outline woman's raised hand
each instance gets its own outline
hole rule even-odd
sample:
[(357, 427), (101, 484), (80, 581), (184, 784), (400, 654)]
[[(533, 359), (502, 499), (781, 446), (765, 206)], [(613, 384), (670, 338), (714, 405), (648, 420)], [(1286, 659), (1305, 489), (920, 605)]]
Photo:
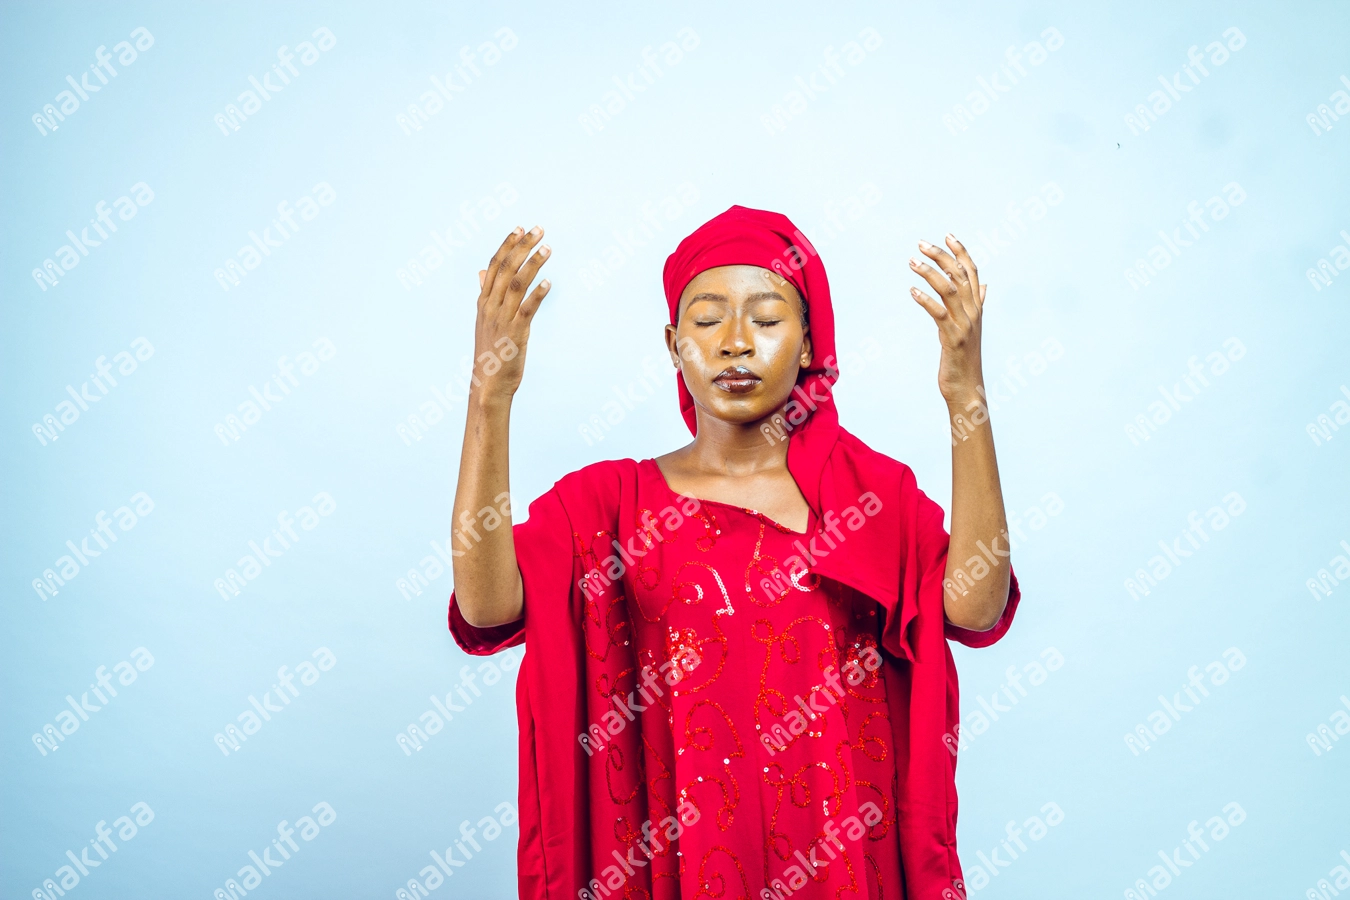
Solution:
[(543, 236), (543, 229), (536, 227), (527, 233), (519, 226), (506, 238), (485, 269), (479, 272), (480, 286), (475, 333), (474, 390), (482, 401), (509, 401), (521, 383), (531, 320), (550, 288), (550, 281), (544, 279), (530, 292), (530, 286), (552, 251), (546, 244), (530, 255)]
[(941, 298), (940, 302), (916, 288), (911, 288), (912, 297), (936, 320), (942, 349), (939, 373), (939, 387), (945, 399), (962, 407), (970, 400), (982, 401), (979, 389), (983, 387), (981, 356), (981, 336), (982, 310), (987, 286), (979, 283), (976, 266), (964, 246), (950, 233), (946, 238), (950, 254), (939, 247), (923, 241), (919, 242), (920, 251), (939, 265), (942, 271), (911, 257), (910, 267), (925, 279)]

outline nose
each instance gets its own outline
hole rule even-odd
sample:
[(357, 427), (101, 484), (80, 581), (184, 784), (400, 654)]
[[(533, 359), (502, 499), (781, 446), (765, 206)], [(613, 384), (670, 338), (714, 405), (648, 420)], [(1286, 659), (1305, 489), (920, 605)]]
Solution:
[(749, 357), (754, 355), (753, 343), (749, 340), (748, 327), (749, 323), (739, 316), (735, 316), (730, 318), (729, 327), (724, 330), (718, 356), (725, 358)]

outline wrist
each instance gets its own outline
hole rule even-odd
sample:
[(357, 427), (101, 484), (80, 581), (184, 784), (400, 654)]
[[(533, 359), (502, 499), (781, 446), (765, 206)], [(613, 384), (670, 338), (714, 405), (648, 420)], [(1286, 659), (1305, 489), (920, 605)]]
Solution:
[(972, 385), (951, 389), (942, 393), (951, 413), (964, 412), (974, 404), (986, 405), (983, 383), (977, 383)]
[(468, 405), (472, 414), (485, 417), (491, 417), (509, 414), (513, 399), (513, 394), (499, 391), (485, 390), (482, 385), (471, 389), (469, 394)]

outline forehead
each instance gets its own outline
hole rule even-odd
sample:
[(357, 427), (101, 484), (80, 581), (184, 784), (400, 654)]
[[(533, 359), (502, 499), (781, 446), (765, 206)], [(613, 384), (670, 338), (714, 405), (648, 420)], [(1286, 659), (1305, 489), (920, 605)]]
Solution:
[(768, 269), (750, 265), (731, 265), (707, 269), (695, 276), (682, 291), (680, 302), (682, 306), (701, 294), (711, 294), (720, 295), (732, 300), (758, 295), (777, 293), (788, 303), (800, 303), (800, 298), (795, 287), (776, 273)]

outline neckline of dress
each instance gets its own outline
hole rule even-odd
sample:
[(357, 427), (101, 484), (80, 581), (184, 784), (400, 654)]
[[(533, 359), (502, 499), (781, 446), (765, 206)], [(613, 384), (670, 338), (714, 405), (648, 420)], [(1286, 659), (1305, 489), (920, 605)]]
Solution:
[(670, 485), (659, 465), (653, 457), (642, 461), (648, 463), (654, 471), (656, 478), (667, 493), (674, 497), (694, 500), (700, 504), (710, 504), (740, 511), (761, 519), (786, 534), (801, 538), (811, 534), (814, 517), (814, 511), (808, 506), (808, 520), (806, 530), (801, 532), (796, 531), (778, 522), (760, 511), (729, 502), (693, 497), (676, 492)]

